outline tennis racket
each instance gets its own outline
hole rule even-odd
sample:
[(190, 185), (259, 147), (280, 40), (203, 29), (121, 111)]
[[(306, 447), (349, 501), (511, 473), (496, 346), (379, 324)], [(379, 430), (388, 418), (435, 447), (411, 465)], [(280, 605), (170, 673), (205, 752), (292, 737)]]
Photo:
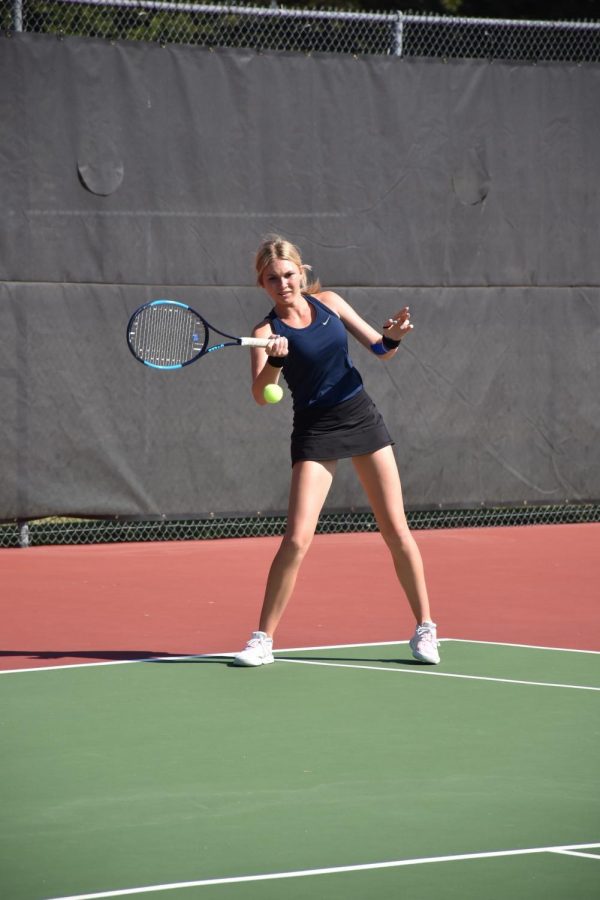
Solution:
[[(127, 343), (134, 357), (140, 362), (152, 368), (164, 370), (178, 369), (188, 365), (208, 354), (228, 346), (266, 347), (269, 341), (263, 338), (239, 337), (224, 332), (211, 325), (201, 315), (186, 304), (175, 300), (159, 299), (144, 304), (134, 311), (127, 326)], [(211, 330), (227, 340), (210, 345)]]

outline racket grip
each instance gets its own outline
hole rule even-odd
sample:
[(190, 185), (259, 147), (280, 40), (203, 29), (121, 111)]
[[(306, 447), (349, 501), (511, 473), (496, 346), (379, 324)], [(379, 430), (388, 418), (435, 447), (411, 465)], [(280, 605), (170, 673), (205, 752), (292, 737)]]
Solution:
[(265, 348), (268, 344), (270, 340), (262, 338), (246, 337), (241, 337), (240, 342), (241, 346), (258, 347)]

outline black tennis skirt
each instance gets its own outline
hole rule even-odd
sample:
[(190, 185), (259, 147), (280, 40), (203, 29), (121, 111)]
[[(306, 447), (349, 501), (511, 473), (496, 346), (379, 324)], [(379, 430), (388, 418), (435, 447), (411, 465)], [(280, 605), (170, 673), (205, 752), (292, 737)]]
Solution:
[(332, 407), (320, 408), (309, 408), (295, 412), (291, 444), (292, 465), (300, 460), (332, 460), (363, 455), (394, 444), (381, 415), (372, 400), (365, 391), (361, 390), (358, 394), (343, 402)]

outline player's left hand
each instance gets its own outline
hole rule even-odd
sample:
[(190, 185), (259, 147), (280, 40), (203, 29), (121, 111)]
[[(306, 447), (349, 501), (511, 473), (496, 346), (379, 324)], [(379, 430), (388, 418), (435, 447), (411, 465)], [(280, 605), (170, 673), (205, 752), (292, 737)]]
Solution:
[(405, 307), (386, 320), (383, 327), (384, 334), (392, 340), (400, 340), (413, 329), (413, 325), (410, 319), (410, 311), (409, 307)]

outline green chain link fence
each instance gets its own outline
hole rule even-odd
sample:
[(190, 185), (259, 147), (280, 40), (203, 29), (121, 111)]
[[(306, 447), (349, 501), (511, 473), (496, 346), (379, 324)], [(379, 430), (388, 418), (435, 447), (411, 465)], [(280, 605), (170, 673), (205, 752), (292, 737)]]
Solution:
[[(137, 521), (113, 519), (96, 519), (52, 518), (23, 522), (11, 522), (0, 525), (0, 549), (44, 545), (95, 544), (102, 543), (201, 540), (272, 536), (283, 535), (286, 521), (285, 516), (243, 517), (176, 520)], [(409, 526), (415, 530), (600, 522), (600, 505), (591, 503), (499, 508), (407, 511)], [(373, 515), (369, 512), (323, 513), (317, 528), (317, 534), (376, 532), (377, 528)]]
[(111, 41), (138, 40), (166, 45), (173, 43), (219, 48), (231, 47), (307, 53), (320, 52), (346, 53), (355, 55), (378, 54), (411, 57), (496, 59), (501, 60), (595, 62), (600, 60), (600, 22), (511, 20), (397, 12), (361, 12), (356, 10), (296, 9), (278, 6), (270, 0), (246, 6), (235, 3), (197, 3), (184, 0), (0, 0), (0, 28), (7, 33), (26, 32), (103, 38)]

